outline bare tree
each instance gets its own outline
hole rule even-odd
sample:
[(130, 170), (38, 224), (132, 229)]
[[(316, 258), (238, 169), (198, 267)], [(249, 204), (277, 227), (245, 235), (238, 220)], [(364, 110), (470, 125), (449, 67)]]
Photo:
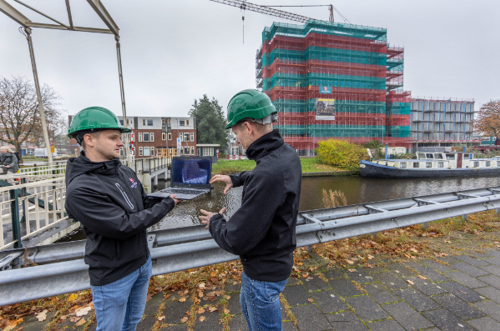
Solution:
[[(14, 145), (17, 152), (21, 155), (21, 145), (23, 142), (36, 141), (41, 134), (42, 128), (36, 92), (34, 85), (24, 77), (17, 76), (11, 79), (3, 78), (0, 79), (0, 141)], [(61, 111), (57, 108), (60, 97), (56, 94), (54, 90), (46, 85), (41, 88), (42, 102), (45, 113), (47, 125), (55, 124), (61, 116)]]

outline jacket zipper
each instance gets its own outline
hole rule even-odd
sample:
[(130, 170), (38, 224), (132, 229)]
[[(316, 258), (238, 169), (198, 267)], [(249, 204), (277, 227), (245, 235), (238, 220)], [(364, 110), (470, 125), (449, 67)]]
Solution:
[(119, 183), (115, 183), (115, 186), (119, 189), (122, 194), (122, 195), (129, 206), (133, 211), (135, 207), (134, 206), (130, 200), (126, 193)]

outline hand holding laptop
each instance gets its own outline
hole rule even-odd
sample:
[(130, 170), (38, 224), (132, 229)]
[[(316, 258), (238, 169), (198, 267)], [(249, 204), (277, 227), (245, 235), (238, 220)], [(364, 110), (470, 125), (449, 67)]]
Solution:
[(223, 192), (226, 196), (228, 190), (234, 186), (230, 177), (226, 175), (215, 175), (210, 179), (209, 183), (212, 184), (219, 181), (225, 183), (226, 185), (226, 186)]

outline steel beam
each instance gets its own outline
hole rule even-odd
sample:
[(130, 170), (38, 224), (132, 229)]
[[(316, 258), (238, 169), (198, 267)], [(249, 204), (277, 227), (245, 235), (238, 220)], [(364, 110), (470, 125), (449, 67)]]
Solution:
[(4, 0), (0, 0), (0, 12), (2, 12), (9, 17), (24, 27), (27, 27), (28, 25), (31, 21), (25, 16), (20, 12), (9, 4)]
[(117, 36), (119, 35), (119, 29), (109, 13), (107, 12), (106, 8), (102, 4), (100, 0), (86, 0), (89, 4), (99, 16), (101, 19), (108, 27), (112, 32), (114, 34)]

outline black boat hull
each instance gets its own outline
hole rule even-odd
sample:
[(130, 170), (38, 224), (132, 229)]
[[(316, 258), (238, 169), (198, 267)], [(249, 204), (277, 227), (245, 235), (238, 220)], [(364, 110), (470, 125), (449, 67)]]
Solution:
[(385, 166), (366, 161), (361, 161), (360, 174), (362, 177), (383, 178), (435, 178), (458, 177), (472, 177), (495, 176), (500, 175), (500, 167), (488, 169), (480, 168), (468, 169), (400, 169), (393, 167)]

